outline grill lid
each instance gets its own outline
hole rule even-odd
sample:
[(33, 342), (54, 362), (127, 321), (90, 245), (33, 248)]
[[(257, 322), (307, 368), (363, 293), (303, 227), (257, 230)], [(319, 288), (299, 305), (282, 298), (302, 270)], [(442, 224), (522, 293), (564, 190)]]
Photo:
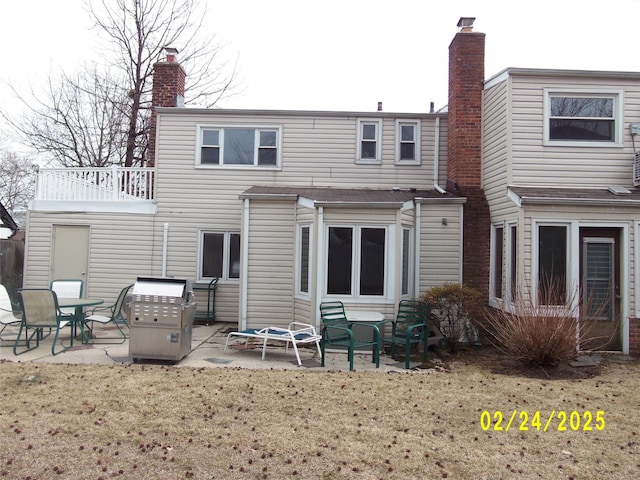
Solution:
[(149, 295), (171, 297), (179, 297), (186, 298), (190, 288), (188, 281), (184, 279), (180, 279), (160, 277), (138, 277), (136, 282), (133, 287), (131, 293), (135, 295)]

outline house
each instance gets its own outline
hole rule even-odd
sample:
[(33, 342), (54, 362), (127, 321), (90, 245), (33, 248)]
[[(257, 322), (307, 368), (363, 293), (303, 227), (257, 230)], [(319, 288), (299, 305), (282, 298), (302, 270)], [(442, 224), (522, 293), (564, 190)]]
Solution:
[(0, 202), (0, 239), (7, 239), (11, 238), (18, 232), (19, 228), (18, 226), (12, 217), (2, 204)]
[(237, 322), (240, 328), (285, 324), (292, 320), (319, 324), (318, 306), (323, 300), (340, 299), (352, 310), (375, 310), (393, 317), (398, 301), (448, 281), (469, 283), (483, 291), (490, 306), (511, 309), (519, 293), (530, 291), (545, 300), (544, 280), (561, 280), (567, 300), (578, 286), (596, 294), (602, 304), (609, 302), (608, 318), (598, 318), (600, 331), (613, 333), (609, 348), (640, 354), (640, 325), (635, 281), (640, 265), (634, 254), (640, 227), (639, 193), (634, 188), (634, 137), (640, 126), (640, 73), (508, 69), (485, 81), (484, 69), (485, 34), (473, 31), (473, 19), (462, 19), (449, 48), (449, 99), (447, 111), (422, 113), (233, 110), (183, 108), (185, 73), (173, 54), (155, 65), (151, 154), (148, 168), (40, 170), (37, 195), (29, 212), (25, 280), (28, 286), (46, 286), (51, 278), (85, 275), (88, 295), (110, 298), (139, 275), (163, 275), (187, 278), (199, 286), (219, 277), (216, 304), (218, 320)]

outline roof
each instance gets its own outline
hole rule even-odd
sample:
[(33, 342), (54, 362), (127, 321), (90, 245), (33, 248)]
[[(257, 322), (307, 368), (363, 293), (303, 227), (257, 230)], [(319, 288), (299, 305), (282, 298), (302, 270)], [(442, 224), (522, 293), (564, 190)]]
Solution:
[(395, 118), (400, 117), (410, 119), (422, 119), (439, 117), (447, 119), (446, 106), (434, 112), (402, 112), (380, 111), (334, 111), (312, 110), (273, 110), (251, 109), (233, 109), (182, 107), (156, 107), (156, 111), (160, 113), (181, 114), (233, 115), (252, 116), (258, 117), (267, 116), (314, 117), (312, 118), (333, 117), (364, 118)]
[(15, 222), (12, 217), (2, 204), (0, 201), (0, 226), (4, 226), (10, 228), (16, 232), (19, 228)]
[(369, 189), (321, 187), (302, 187), (290, 186), (284, 187), (262, 186), (253, 186), (241, 194), (240, 198), (294, 200), (298, 198), (306, 198), (313, 201), (316, 206), (348, 206), (390, 208), (400, 208), (406, 201), (426, 202), (430, 200), (437, 201), (456, 201), (460, 203), (464, 202), (464, 197), (449, 193), (443, 195), (434, 190), (400, 189)]
[(569, 204), (592, 205), (640, 206), (640, 189), (636, 188), (627, 188), (628, 194), (617, 194), (613, 193), (607, 188), (566, 188), (544, 187), (514, 187), (512, 186), (508, 188), (508, 194), (517, 205), (528, 204)]

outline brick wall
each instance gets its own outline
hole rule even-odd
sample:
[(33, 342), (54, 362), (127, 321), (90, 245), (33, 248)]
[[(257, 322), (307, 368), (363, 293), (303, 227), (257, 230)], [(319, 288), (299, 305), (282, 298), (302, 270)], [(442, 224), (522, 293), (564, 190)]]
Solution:
[(464, 208), (463, 242), (463, 282), (480, 290), (484, 298), (488, 300), (490, 245), (490, 212), (482, 186), (481, 170), (482, 154), (482, 98), (484, 75), (484, 59), (485, 35), (467, 30), (456, 34), (449, 47), (449, 91), (448, 114), (448, 185), (467, 198)]
[(162, 62), (157, 62), (154, 66), (152, 93), (152, 111), (149, 134), (149, 142), (147, 160), (147, 165), (152, 167), (155, 163), (156, 120), (155, 107), (176, 107), (178, 97), (184, 97), (185, 89), (186, 73), (179, 63), (176, 62), (174, 56), (168, 56), (168, 61)]

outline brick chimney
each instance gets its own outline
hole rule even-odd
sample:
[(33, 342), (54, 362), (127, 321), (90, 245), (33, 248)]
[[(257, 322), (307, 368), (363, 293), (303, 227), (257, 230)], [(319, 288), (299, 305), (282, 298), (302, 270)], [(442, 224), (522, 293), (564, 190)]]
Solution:
[(488, 204), (482, 188), (481, 166), (482, 156), (482, 102), (484, 71), (485, 34), (473, 32), (474, 17), (462, 17), (458, 23), (460, 30), (453, 39), (449, 47), (448, 139), (448, 177), (447, 188), (468, 197), (464, 209), (463, 242), (463, 282), (481, 291), (488, 301), (491, 217)]
[(184, 107), (184, 99), (186, 74), (183, 68), (177, 61), (177, 49), (165, 47), (166, 61), (161, 61), (154, 64), (153, 82), (152, 89), (152, 110), (149, 134), (149, 141), (147, 157), (147, 166), (154, 166), (155, 162), (156, 124), (156, 107)]

